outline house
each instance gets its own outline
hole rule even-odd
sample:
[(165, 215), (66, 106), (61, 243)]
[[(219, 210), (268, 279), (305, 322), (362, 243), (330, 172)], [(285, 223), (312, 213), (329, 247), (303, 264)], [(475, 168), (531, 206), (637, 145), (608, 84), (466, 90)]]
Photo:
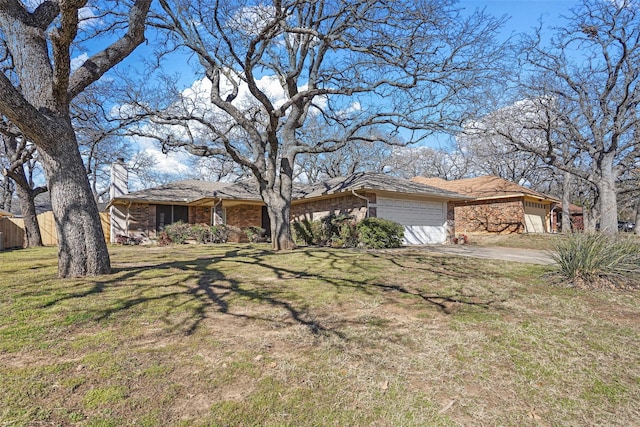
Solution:
[[(583, 231), (584, 229), (583, 208), (574, 204), (569, 204), (569, 211), (571, 228), (572, 229), (568, 231)], [(561, 231), (562, 221), (562, 205), (557, 203), (552, 209), (553, 214), (552, 217), (552, 226), (554, 231)]]
[[(357, 173), (346, 177), (334, 178), (323, 182), (296, 186), (293, 193), (291, 216), (294, 221), (304, 218), (315, 220), (332, 213), (354, 215), (358, 220), (368, 216), (394, 220), (405, 227), (405, 244), (444, 243), (447, 238), (447, 207), (449, 202), (469, 200), (469, 197), (445, 190), (377, 173)], [(143, 235), (153, 239), (164, 226), (179, 221), (190, 223), (225, 224), (241, 228), (256, 226), (266, 229), (270, 228), (266, 207), (259, 194), (256, 184), (250, 180), (233, 183), (186, 180), (131, 193), (115, 194), (110, 204), (112, 242), (119, 235)], [(126, 188), (125, 184), (119, 183), (119, 188)]]
[(551, 222), (552, 208), (559, 200), (495, 176), (484, 176), (473, 178), (447, 181), (439, 178), (414, 177), (412, 181), (469, 196), (474, 199), (460, 201), (454, 200), (448, 204), (448, 218), (456, 235), (474, 232), (501, 233), (543, 233), (552, 231)]

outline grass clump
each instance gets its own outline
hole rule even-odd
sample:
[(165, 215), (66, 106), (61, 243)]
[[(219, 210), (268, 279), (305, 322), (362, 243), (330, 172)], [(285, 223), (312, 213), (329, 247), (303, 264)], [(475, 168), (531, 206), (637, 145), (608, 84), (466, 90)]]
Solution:
[(608, 237), (602, 234), (588, 234), (576, 233), (558, 242), (551, 256), (557, 265), (560, 274), (567, 279), (572, 286), (590, 288), (625, 288), (632, 287), (637, 288), (640, 284), (640, 244), (634, 240)]

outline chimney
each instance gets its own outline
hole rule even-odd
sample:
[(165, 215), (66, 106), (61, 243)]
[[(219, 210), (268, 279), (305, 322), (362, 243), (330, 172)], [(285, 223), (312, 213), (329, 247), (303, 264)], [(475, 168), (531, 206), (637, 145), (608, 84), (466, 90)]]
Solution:
[(110, 195), (110, 199), (124, 195), (128, 193), (128, 170), (123, 158), (118, 158), (116, 162), (112, 163), (111, 168), (111, 174)]

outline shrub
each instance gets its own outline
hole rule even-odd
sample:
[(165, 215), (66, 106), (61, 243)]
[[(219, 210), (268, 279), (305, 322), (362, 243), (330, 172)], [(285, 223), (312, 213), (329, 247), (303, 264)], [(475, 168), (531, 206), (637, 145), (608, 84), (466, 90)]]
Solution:
[(172, 242), (171, 238), (169, 236), (166, 231), (161, 231), (158, 236), (158, 244), (161, 246), (166, 246), (171, 244)]
[(267, 240), (265, 239), (266, 230), (260, 227), (254, 226), (244, 228), (243, 230), (250, 242), (255, 243)]
[(190, 238), (190, 225), (181, 221), (179, 221), (165, 226), (164, 230), (171, 241), (175, 244), (185, 244), (186, 240)]
[(117, 235), (115, 239), (117, 244), (126, 245), (137, 245), (141, 244), (143, 240), (143, 236), (133, 236), (121, 235)]
[(639, 286), (640, 282), (640, 244), (631, 239), (611, 238), (601, 234), (587, 234), (577, 233), (568, 236), (557, 244), (551, 256), (557, 265), (559, 274), (568, 280), (572, 286), (591, 288)]
[(213, 226), (210, 227), (210, 243), (227, 243), (229, 236), (229, 228), (224, 223), (219, 225)]
[(194, 239), (199, 243), (207, 243), (211, 242), (211, 229), (209, 226), (198, 224), (190, 226), (189, 232), (189, 236)]
[(389, 220), (378, 218), (366, 218), (357, 225), (359, 245), (368, 248), (376, 249), (387, 248), (396, 248), (402, 245), (404, 234), (404, 228), (399, 224)]
[(320, 223), (315, 232), (316, 236), (317, 244), (335, 247), (355, 247), (357, 243), (356, 225), (354, 217), (350, 215), (341, 214), (341, 215), (330, 214), (320, 220)]
[(298, 220), (294, 221), (293, 226), (293, 236), (295, 243), (299, 245), (302, 244), (309, 245), (318, 244), (317, 237), (319, 232), (320, 224), (322, 224), (318, 221), (311, 221), (306, 218), (301, 219), (303, 220)]

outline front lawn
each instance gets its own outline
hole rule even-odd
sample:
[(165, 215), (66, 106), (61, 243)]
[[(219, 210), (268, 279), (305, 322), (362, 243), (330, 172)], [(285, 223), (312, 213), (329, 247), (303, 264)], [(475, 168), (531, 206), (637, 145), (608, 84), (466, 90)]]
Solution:
[(188, 245), (165, 247), (111, 247), (113, 275), (87, 279), (56, 279), (56, 248), (0, 252), (0, 425), (85, 425), (90, 426), (245, 425), (302, 426), (335, 425), (419, 426), (430, 425), (634, 425), (640, 412), (640, 294), (574, 290), (550, 284), (549, 267), (421, 253), (415, 250), (369, 252), (308, 247), (287, 253), (272, 253), (266, 245)]

